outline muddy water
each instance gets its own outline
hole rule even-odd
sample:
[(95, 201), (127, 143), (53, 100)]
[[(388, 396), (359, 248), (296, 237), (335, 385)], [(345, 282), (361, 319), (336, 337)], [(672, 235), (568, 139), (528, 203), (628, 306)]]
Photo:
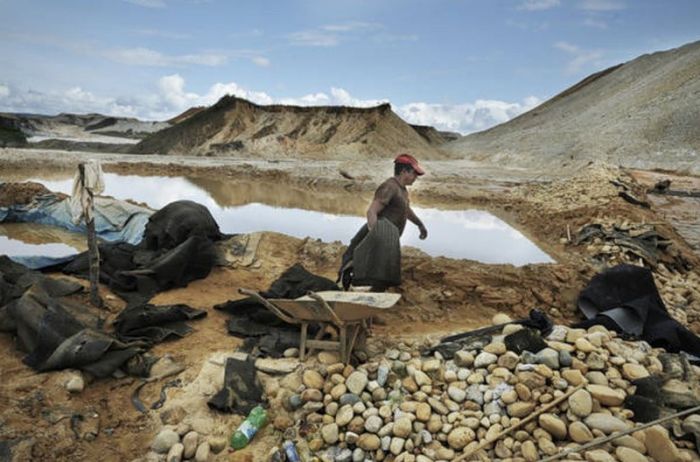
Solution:
[[(107, 173), (105, 194), (123, 200), (128, 199), (158, 209), (173, 201), (185, 199), (201, 203), (209, 209), (225, 233), (246, 233), (256, 231), (273, 231), (302, 238), (310, 236), (327, 242), (340, 241), (347, 244), (365, 220), (364, 213), (372, 196), (347, 192), (327, 192), (296, 188), (281, 183), (226, 181), (198, 178), (121, 175)], [(491, 214), (476, 210), (441, 210), (413, 204), (413, 209), (428, 227), (430, 237), (422, 242), (418, 237), (418, 229), (409, 222), (402, 238), (402, 245), (414, 246), (431, 255), (470, 259), (488, 263), (510, 263), (518, 266), (531, 263), (546, 263), (554, 261), (525, 237), (506, 223)], [(58, 178), (54, 175), (50, 177), (37, 176), (22, 179), (41, 182), (50, 190), (69, 194), (72, 182), (71, 177)], [(0, 254), (5, 252), (0, 242)]]
[(58, 257), (68, 256), (86, 250), (86, 243), (84, 238), (76, 234), (53, 226), (37, 224), (8, 223), (0, 225), (0, 254), (24, 257), (35, 256)]

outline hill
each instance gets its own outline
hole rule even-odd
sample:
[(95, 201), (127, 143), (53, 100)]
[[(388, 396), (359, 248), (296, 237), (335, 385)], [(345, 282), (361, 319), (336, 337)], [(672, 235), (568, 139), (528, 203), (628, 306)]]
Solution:
[(700, 41), (679, 48), (643, 56), (592, 75), (528, 112), (510, 121), (485, 131), (469, 135), (445, 145), (446, 149), (457, 155), (474, 160), (487, 161), (506, 165), (525, 166), (537, 168), (578, 167), (596, 159), (623, 166), (650, 169), (657, 168), (700, 173)]
[(390, 157), (401, 151), (412, 152), (424, 159), (443, 159), (447, 155), (437, 146), (438, 142), (422, 135), (394, 113), (388, 104), (367, 108), (332, 106), (305, 107), (281, 105), (259, 105), (234, 96), (225, 96), (206, 110), (196, 111), (174, 126), (153, 134), (135, 146), (132, 152), (208, 156), (246, 156), (262, 158), (275, 157), (295, 157), (325, 159), (352, 159)]
[(34, 114), (6, 113), (0, 113), (0, 126), (10, 129), (19, 130), (31, 141), (40, 141), (50, 139), (68, 142), (91, 142), (95, 143), (124, 140), (135, 140), (143, 138), (154, 132), (170, 126), (168, 122), (141, 121), (135, 118), (116, 117), (99, 114), (78, 114), (62, 113), (54, 116)]

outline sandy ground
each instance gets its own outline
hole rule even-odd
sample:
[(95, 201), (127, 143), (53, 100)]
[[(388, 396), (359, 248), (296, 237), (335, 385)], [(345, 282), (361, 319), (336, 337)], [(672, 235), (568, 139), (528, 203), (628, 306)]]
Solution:
[[(594, 165), (580, 172), (542, 172), (486, 166), (464, 161), (426, 162), (429, 174), (419, 180), (410, 193), (423, 204), (444, 208), (481, 208), (495, 214), (525, 234), (558, 262), (520, 267), (482, 264), (474, 261), (430, 257), (414, 249), (406, 249), (403, 258), (403, 285), (397, 289), (403, 296), (397, 307), (380, 316), (373, 330), (373, 342), (387, 343), (422, 341), (488, 324), (495, 313), (505, 312), (516, 318), (524, 317), (533, 308), (540, 307), (560, 323), (569, 324), (580, 318), (574, 306), (577, 294), (600, 268), (584, 246), (573, 246), (566, 237), (593, 220), (652, 224), (673, 242), (674, 261), (684, 260), (691, 269), (674, 269), (670, 264), (664, 278), (693, 285), (697, 281), (700, 259), (659, 204), (647, 209), (623, 201), (611, 180), (625, 179), (641, 197), (645, 188), (619, 169)], [(184, 387), (170, 389), (165, 408), (142, 416), (130, 404), (129, 397), (137, 383), (132, 378), (101, 380), (90, 383), (82, 394), (70, 395), (65, 389), (66, 372), (36, 374), (21, 363), (22, 354), (15, 349), (11, 337), (0, 333), (0, 376), (0, 439), (15, 439), (20, 460), (130, 460), (145, 454), (161, 422), (161, 416), (171, 403), (182, 402), (211, 434), (229, 435), (240, 419), (206, 411), (204, 404), (216, 387), (198, 385), (206, 374), (220, 381), (224, 372), (209, 360), (214, 355), (233, 351), (240, 342), (226, 333), (225, 317), (212, 306), (238, 297), (237, 288), (264, 289), (285, 269), (298, 261), (314, 273), (334, 278), (344, 248), (338, 243), (330, 244), (265, 232), (255, 250), (254, 264), (216, 267), (208, 278), (155, 296), (153, 303), (185, 303), (208, 312), (207, 318), (191, 323), (196, 331), (180, 341), (162, 343), (153, 349), (154, 355), (170, 355), (188, 368), (180, 376)], [(375, 162), (308, 162), (114, 155), (72, 152), (0, 149), (0, 179), (39, 165), (72, 171), (77, 163), (88, 158), (100, 158), (106, 171), (134, 174), (141, 173), (241, 180), (263, 183), (285, 182), (306, 191), (311, 198), (336, 191), (371, 192), (390, 172), (391, 165)], [(663, 297), (696, 332), (700, 332), (700, 296), (684, 294), (685, 306), (676, 305), (675, 292), (670, 289)], [(101, 430), (93, 441), (77, 439), (70, 427), (70, 415), (77, 412), (97, 419)], [(220, 456), (222, 460), (253, 460), (281, 438), (269, 429), (248, 451)], [(146, 403), (157, 400), (161, 384), (150, 384), (141, 395)], [(124, 306), (118, 298), (109, 297), (111, 316)]]

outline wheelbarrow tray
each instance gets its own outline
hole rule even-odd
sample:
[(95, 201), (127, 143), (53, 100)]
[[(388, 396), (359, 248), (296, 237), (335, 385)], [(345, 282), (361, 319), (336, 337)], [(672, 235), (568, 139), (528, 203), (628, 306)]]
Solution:
[[(332, 309), (343, 322), (357, 322), (377, 315), (379, 312), (393, 307), (401, 297), (401, 294), (362, 292), (326, 291), (316, 292)], [(292, 317), (302, 321), (318, 322), (319, 321), (332, 322), (333, 320), (330, 314), (320, 306), (318, 301), (307, 295), (296, 299), (268, 299), (269, 302), (286, 312)]]

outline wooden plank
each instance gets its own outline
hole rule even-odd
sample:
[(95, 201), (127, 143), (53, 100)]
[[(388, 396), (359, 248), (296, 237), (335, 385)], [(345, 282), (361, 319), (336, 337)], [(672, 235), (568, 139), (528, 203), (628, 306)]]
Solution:
[(311, 348), (316, 348), (318, 349), (340, 351), (340, 343), (336, 341), (314, 340), (307, 340), (307, 346)]

